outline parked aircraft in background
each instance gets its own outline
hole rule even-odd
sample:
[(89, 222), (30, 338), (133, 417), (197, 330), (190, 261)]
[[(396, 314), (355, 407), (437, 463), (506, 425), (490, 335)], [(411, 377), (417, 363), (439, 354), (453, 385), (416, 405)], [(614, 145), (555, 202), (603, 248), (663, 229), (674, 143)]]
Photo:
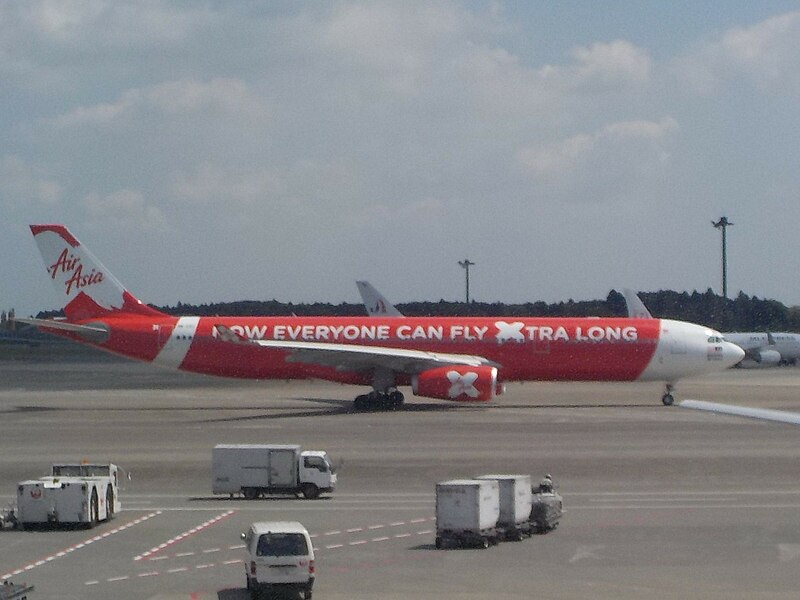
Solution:
[(366, 309), (369, 316), (396, 317), (403, 317), (404, 315), (375, 288), (368, 281), (356, 281), (356, 284)]
[(741, 347), (745, 352), (745, 358), (739, 366), (746, 367), (760, 367), (775, 366), (782, 364), (796, 364), (800, 356), (800, 334), (784, 332), (771, 333), (767, 332), (732, 332), (724, 334), (725, 339)]
[[(726, 340), (735, 344), (745, 351), (745, 358), (737, 366), (745, 368), (777, 366), (782, 363), (787, 364), (796, 364), (800, 358), (800, 334), (784, 332), (777, 333), (763, 332), (730, 332), (722, 335)], [(653, 317), (636, 293), (626, 287), (623, 291), (630, 317), (647, 318)]]
[(723, 370), (740, 361), (744, 352), (707, 327), (680, 321), (660, 319), (588, 318), (441, 317), (417, 318), (375, 317), (172, 317), (150, 307), (136, 298), (62, 225), (31, 225), (31, 229), (52, 282), (64, 303), (65, 320), (19, 319), (53, 333), (124, 356), (182, 370), (220, 376), (262, 379), (319, 379), (373, 387), (371, 392), (355, 398), (355, 408), (400, 407), (404, 398), (398, 387), (410, 385), (417, 396), (458, 401), (487, 401), (495, 398), (509, 381), (664, 381), (663, 404), (673, 404), (673, 383), (685, 377)]

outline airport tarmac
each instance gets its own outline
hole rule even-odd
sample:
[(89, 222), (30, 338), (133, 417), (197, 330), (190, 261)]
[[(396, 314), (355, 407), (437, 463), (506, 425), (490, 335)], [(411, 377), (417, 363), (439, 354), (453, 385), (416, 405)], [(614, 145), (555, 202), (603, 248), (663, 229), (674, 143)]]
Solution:
[[(36, 585), (30, 600), (247, 599), (240, 534), (254, 520), (300, 520), (314, 536), (318, 570), (314, 597), (338, 599), (461, 598), (635, 599), (648, 598), (746, 599), (796, 599), (800, 576), (800, 427), (662, 406), (660, 384), (512, 383), (492, 406), (462, 405), (409, 397), (402, 412), (353, 414), (350, 404), (358, 389), (325, 383), (232, 381), (176, 373), (125, 361), (0, 361), (0, 500), (13, 499), (17, 481), (44, 475), (53, 460), (115, 461), (131, 474), (121, 493), (123, 513), (92, 530), (44, 531), (0, 531), (0, 576)], [(434, 548), (434, 488), (436, 481), (491, 472), (553, 474), (568, 510), (556, 532), (486, 549), (438, 550)], [(339, 488), (328, 498), (309, 500), (283, 498), (249, 501), (210, 496), (210, 454), (214, 443), (299, 443), (308, 449), (326, 449), (339, 466)], [(736, 371), (680, 382), (676, 397), (800, 411), (800, 368)]]

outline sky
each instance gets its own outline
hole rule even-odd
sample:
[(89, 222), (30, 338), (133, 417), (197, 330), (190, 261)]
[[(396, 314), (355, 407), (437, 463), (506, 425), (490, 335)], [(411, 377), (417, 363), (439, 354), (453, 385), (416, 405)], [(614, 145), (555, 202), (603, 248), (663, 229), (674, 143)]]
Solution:
[(721, 235), (711, 222), (728, 216), (728, 291), (800, 305), (800, 143), (800, 2), (713, 1), (393, 2), (10, 0), (0, 3), (0, 308), (27, 315), (59, 306), (27, 225), (63, 222), (140, 300), (157, 305), (274, 299), (295, 302), (359, 302), (355, 279), (368, 279), (394, 303), (463, 299), (465, 274), (458, 261), (470, 258), (470, 296), (479, 301), (517, 302), (604, 299), (611, 289), (721, 291)]

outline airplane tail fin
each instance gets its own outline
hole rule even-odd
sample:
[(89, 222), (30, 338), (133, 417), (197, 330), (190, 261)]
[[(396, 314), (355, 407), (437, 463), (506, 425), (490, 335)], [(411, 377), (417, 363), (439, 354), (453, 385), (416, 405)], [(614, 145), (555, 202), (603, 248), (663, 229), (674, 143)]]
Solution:
[(637, 293), (629, 288), (624, 288), (623, 293), (627, 306), (629, 318), (638, 318), (649, 319), (653, 318), (651, 314), (639, 297)]
[(356, 281), (357, 286), (369, 316), (400, 317), (404, 316), (401, 312), (384, 297), (376, 288), (366, 281)]
[(48, 273), (58, 293), (64, 302), (64, 310), (68, 321), (80, 320), (106, 316), (117, 313), (158, 316), (163, 314), (144, 304), (127, 291), (123, 285), (114, 277), (92, 253), (73, 236), (65, 226), (54, 224), (30, 225)]

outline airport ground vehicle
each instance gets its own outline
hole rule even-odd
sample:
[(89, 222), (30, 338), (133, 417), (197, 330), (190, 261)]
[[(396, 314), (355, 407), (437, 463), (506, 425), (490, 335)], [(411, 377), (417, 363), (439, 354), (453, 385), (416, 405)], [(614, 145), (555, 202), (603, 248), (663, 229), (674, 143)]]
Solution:
[(519, 541), (532, 534), (532, 525), (530, 521), (532, 502), (531, 476), (516, 474), (489, 474), (476, 477), (475, 480), (493, 480), (498, 482), (499, 502), (499, 514), (497, 524), (498, 532), (503, 539), (515, 541)]
[(28, 593), (34, 590), (34, 586), (25, 583), (21, 584), (15, 584), (7, 580), (0, 585), (0, 600), (27, 600), (28, 596)]
[(336, 488), (337, 476), (326, 451), (302, 451), (299, 445), (217, 444), (212, 451), (212, 493), (217, 494), (228, 494), (232, 497), (241, 493), (246, 499), (254, 499), (267, 494), (282, 494), (295, 495), (302, 494), (305, 498), (314, 499), (322, 493), (332, 492)]
[(7, 528), (12, 528), (16, 527), (17, 523), (16, 514), (16, 509), (14, 504), (12, 504), (0, 510), (0, 529)]
[(439, 549), (451, 546), (474, 545), (485, 548), (497, 543), (500, 535), (497, 526), (500, 510), (499, 481), (491, 479), (462, 479), (441, 482), (436, 485), (436, 533), (435, 546)]
[(50, 475), (39, 479), (20, 482), (17, 488), (17, 505), (15, 517), (19, 527), (23, 529), (30, 526), (49, 524), (81, 524), (91, 527), (100, 522), (112, 518), (121, 508), (118, 491), (119, 483), (119, 468), (113, 464), (53, 464)]
[(563, 501), (562, 496), (552, 489), (548, 491), (538, 488), (534, 488), (532, 496), (532, 503), (530, 515), (533, 533), (545, 534), (555, 529), (558, 525), (563, 514)]
[(265, 595), (300, 593), (305, 600), (311, 599), (315, 576), (315, 557), (310, 535), (304, 526), (298, 522), (254, 522), (246, 532), (242, 534), (247, 554), (245, 565), (247, 588), (254, 600)]

